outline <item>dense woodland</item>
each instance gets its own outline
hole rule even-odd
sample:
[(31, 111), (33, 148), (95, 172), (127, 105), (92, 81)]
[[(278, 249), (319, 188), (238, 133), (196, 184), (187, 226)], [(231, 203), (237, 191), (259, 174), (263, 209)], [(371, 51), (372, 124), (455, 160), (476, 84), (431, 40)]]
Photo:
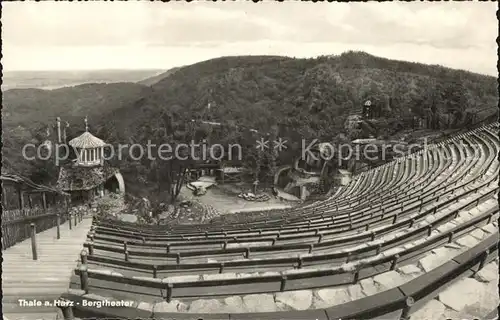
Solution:
[[(46, 138), (53, 139), (54, 118), (58, 116), (70, 123), (67, 136), (72, 137), (83, 131), (83, 117), (88, 116), (92, 133), (112, 144), (135, 143), (146, 144), (148, 140), (159, 143), (208, 139), (212, 143), (241, 143), (247, 156), (243, 164), (255, 168), (257, 162), (268, 167), (255, 175), (268, 175), (277, 165), (289, 163), (298, 150), (301, 138), (331, 141), (338, 139), (353, 139), (361, 136), (363, 131), (347, 130), (345, 124), (348, 116), (360, 112), (363, 102), (369, 99), (382, 110), (377, 123), (379, 136), (388, 138), (417, 120), (432, 116), (432, 129), (437, 130), (462, 127), (470, 123), (470, 116), (475, 114), (478, 121), (493, 116), (497, 112), (498, 96), (496, 78), (442, 67), (378, 58), (362, 52), (349, 52), (338, 56), (324, 56), (312, 59), (298, 59), (274, 56), (244, 56), (219, 58), (179, 68), (141, 83), (89, 84), (48, 91), (32, 89), (7, 90), (4, 94), (3, 111), (4, 167), (30, 175), (38, 182), (49, 182), (57, 171), (50, 163), (30, 162), (22, 159), (20, 153), (23, 144), (30, 142), (41, 144)], [(164, 176), (189, 164), (124, 159), (119, 164), (127, 180), (161, 188), (161, 181), (171, 181), (178, 178)], [(281, 136), (289, 141), (289, 148), (277, 158), (275, 154), (257, 154), (254, 147), (255, 140), (261, 136), (249, 132), (248, 128), (257, 129), (260, 135)], [(191, 119), (219, 122), (220, 126), (201, 125)]]

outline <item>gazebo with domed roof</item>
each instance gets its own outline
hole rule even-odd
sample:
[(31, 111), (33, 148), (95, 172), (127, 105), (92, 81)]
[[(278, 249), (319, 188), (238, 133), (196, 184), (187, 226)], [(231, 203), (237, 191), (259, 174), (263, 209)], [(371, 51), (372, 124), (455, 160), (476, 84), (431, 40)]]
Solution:
[(71, 164), (61, 167), (59, 172), (58, 187), (72, 195), (72, 201), (81, 202), (91, 201), (97, 196), (102, 196), (109, 191), (117, 193), (124, 193), (125, 189), (123, 178), (117, 168), (110, 167), (108, 163), (104, 161), (104, 150), (109, 145), (89, 132), (88, 127), (87, 118), (85, 118), (85, 132), (79, 136), (69, 141), (69, 146), (75, 151), (76, 157)]
[(77, 156), (76, 163), (79, 166), (94, 166), (103, 164), (103, 155), (104, 147), (106, 147), (106, 143), (102, 140), (96, 137), (89, 132), (88, 131), (88, 127), (87, 120), (85, 117), (85, 132), (79, 136), (69, 141), (69, 145), (75, 150)]

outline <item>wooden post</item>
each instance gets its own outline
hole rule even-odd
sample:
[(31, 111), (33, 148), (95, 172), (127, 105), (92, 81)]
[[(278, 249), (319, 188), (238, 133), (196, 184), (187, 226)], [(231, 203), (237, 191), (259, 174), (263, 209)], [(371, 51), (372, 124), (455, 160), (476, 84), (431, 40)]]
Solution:
[(80, 254), (81, 260), (81, 264), (83, 265), (87, 265), (87, 252), (84, 250), (82, 250)]
[(152, 266), (153, 274), (153, 278), (157, 278), (157, 266), (155, 265)]
[(56, 215), (56, 225), (57, 239), (60, 239), (60, 216), (58, 212)]
[(393, 261), (392, 259), (390, 270), (395, 270), (399, 257), (399, 256), (397, 253), (394, 257)]
[(42, 192), (42, 202), (44, 211), (47, 211), (47, 203), (46, 196), (45, 192)]
[(77, 217), (78, 213), (77, 213), (73, 215), (74, 217), (74, 224), (76, 228), (77, 222)]
[(65, 196), (64, 199), (64, 203), (66, 211), (68, 211), (70, 206), (70, 198)]
[(481, 256), (480, 265), (479, 263), (478, 271), (482, 269), (483, 269), (483, 268), (485, 264), (489, 254), (488, 251), (490, 250), (488, 250), (484, 252), (483, 253)]
[(167, 303), (170, 303), (172, 298), (173, 290), (173, 285), (172, 283), (168, 283), (167, 286), (167, 298), (166, 296)]
[(63, 307), (61, 307), (61, 310), (63, 314), (64, 320), (74, 320), (74, 317), (72, 307), (70, 302), (68, 301), (67, 300)]
[(358, 282), (359, 280), (359, 270), (356, 270), (356, 272), (354, 274), (353, 282), (354, 284)]
[(68, 214), (68, 219), (69, 229), (72, 230), (72, 214)]
[(24, 200), (23, 193), (20, 189), (19, 187), (17, 190), (18, 196), (19, 208), (22, 214), (24, 215)]
[(405, 320), (409, 319), (409, 314), (411, 307), (415, 303), (414, 299), (410, 296), (409, 298), (408, 296), (405, 302), (406, 305), (403, 310), (401, 315), (400, 319)]
[(287, 277), (286, 275), (283, 275), (281, 279), (280, 288), (280, 292), (283, 292), (285, 289)]
[(80, 267), (80, 276), (81, 286), (81, 290), (84, 290), (86, 294), (87, 293), (89, 292), (88, 283), (88, 266), (83, 264)]
[(31, 243), (33, 260), (37, 260), (37, 256), (36, 239), (36, 227), (34, 223), (32, 223), (30, 224), (31, 232)]
[(6, 190), (2, 184), (2, 203), (4, 210), (7, 210), (7, 199), (6, 194), (7, 196)]

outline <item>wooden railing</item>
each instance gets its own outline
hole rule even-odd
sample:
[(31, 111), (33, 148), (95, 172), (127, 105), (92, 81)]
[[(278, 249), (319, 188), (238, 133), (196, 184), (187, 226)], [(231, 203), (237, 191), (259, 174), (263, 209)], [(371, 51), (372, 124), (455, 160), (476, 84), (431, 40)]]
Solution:
[(36, 233), (41, 232), (56, 226), (58, 217), (59, 215), (59, 222), (64, 223), (67, 219), (68, 215), (64, 206), (54, 206), (46, 210), (42, 208), (36, 208), (20, 210), (19, 209), (2, 211), (2, 249), (4, 250), (18, 243), (31, 237), (31, 224), (34, 224)]

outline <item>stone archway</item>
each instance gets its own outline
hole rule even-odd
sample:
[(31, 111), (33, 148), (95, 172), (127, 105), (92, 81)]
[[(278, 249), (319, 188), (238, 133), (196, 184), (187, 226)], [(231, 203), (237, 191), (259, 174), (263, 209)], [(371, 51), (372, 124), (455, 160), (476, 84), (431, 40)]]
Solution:
[(288, 178), (288, 174), (291, 169), (291, 165), (284, 165), (286, 166), (279, 167), (276, 172), (274, 178), (274, 186), (278, 186), (282, 188), (283, 188), (289, 183), (291, 179)]
[(103, 188), (105, 190), (112, 192), (121, 194), (125, 194), (125, 185), (123, 177), (120, 172), (117, 172), (112, 176), (104, 183)]
[(114, 176), (116, 179), (118, 183), (118, 187), (119, 191), (121, 194), (125, 194), (125, 183), (123, 177), (120, 172), (116, 172)]

